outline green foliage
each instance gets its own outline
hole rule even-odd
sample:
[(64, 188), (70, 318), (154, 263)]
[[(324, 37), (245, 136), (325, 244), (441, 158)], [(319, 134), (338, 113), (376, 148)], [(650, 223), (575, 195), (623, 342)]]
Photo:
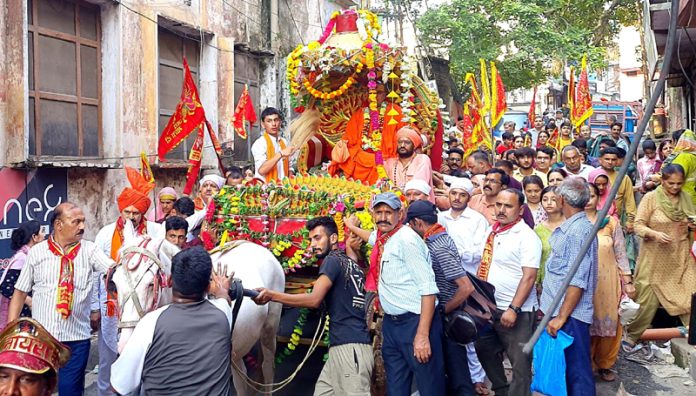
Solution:
[(587, 54), (590, 64), (595, 67), (605, 67), (606, 48), (622, 25), (637, 24), (641, 11), (640, 2), (636, 0), (477, 0), (451, 0), (450, 2), (428, 10), (416, 22), (423, 46), (433, 55), (448, 54), (453, 78), (462, 85), (467, 72), (479, 72), (479, 59), (496, 60), (500, 72), (508, 90), (535, 85), (560, 72), (563, 64), (579, 64), (583, 54)]

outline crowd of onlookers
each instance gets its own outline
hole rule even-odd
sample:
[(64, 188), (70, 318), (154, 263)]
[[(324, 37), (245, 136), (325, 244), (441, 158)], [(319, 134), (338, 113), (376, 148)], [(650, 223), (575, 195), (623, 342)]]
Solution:
[[(296, 296), (262, 289), (256, 303), (274, 302), (297, 307), (318, 307), (324, 302), (330, 316), (330, 354), (316, 386), (315, 394), (369, 393), (375, 364), (383, 361), (387, 394), (409, 395), (414, 379), (421, 395), (486, 395), (492, 390), (497, 395), (528, 395), (532, 388), (532, 357), (521, 350), (544, 315), (549, 318), (545, 331), (554, 338), (563, 332), (574, 340), (563, 352), (568, 368), (564, 374), (569, 395), (594, 395), (595, 376), (604, 381), (616, 380), (614, 368), (620, 349), (635, 354), (659, 307), (688, 325), (691, 293), (696, 291), (696, 268), (692, 251), (696, 218), (696, 134), (682, 129), (663, 139), (641, 141), (639, 155), (629, 155), (630, 141), (619, 122), (612, 122), (608, 131), (595, 133), (585, 124), (577, 132), (561, 115), (556, 119), (535, 118), (533, 128), (517, 131), (514, 124), (505, 123), (501, 141), (491, 149), (468, 150), (456, 137), (461, 124), (449, 132), (443, 167), (433, 171), (430, 158), (422, 153), (423, 137), (410, 125), (399, 129), (395, 135), (396, 157), (385, 159), (384, 170), (398, 191), (375, 195), (368, 207), (376, 230), (364, 230), (358, 216), (347, 217), (345, 249), (338, 239), (339, 228), (332, 218), (316, 218), (307, 223), (309, 251), (323, 260), (311, 292)], [(174, 303), (186, 312), (190, 303), (212, 315), (228, 314), (229, 304), (199, 305), (210, 296), (225, 297), (226, 288), (210, 287), (211, 263), (195, 234), (207, 204), (225, 183), (236, 187), (246, 180), (241, 169), (234, 168), (227, 179), (209, 174), (201, 179), (199, 195), (194, 199), (179, 197), (173, 189), (162, 189), (153, 221), (144, 220), (150, 204), (148, 193), (132, 181), (118, 198), (120, 217), (102, 229), (96, 243), (83, 240), (85, 214), (75, 204), (63, 203), (51, 217), (51, 233), (46, 240), (37, 222), (24, 223), (11, 237), (16, 254), (0, 279), (0, 325), (31, 314), (37, 322), (16, 321), (0, 338), (23, 332), (41, 335), (62, 358), (43, 362), (44, 383), (55, 386), (57, 369), (60, 393), (81, 394), (91, 329), (100, 328), (100, 358), (133, 370), (129, 378), (104, 375), (99, 394), (111, 394), (113, 385), (135, 387), (142, 380), (143, 389), (168, 389), (171, 395), (193, 386), (189, 379), (158, 379), (148, 375), (170, 363), (147, 354), (165, 347), (152, 318), (135, 328), (154, 344), (137, 355), (144, 365), (130, 365), (115, 350), (116, 322), (103, 278), (98, 277), (117, 261), (125, 225), (131, 222), (136, 234), (162, 236), (188, 253), (174, 257)], [(278, 137), (279, 119), (275, 112), (261, 118), (272, 127), (256, 167), (261, 177), (282, 179), (290, 174), (288, 157), (293, 154)], [(473, 296), (480, 296), (481, 285), (495, 287), (487, 316), (476, 323), (476, 334), (461, 342), (451, 325)], [(379, 353), (373, 358), (371, 328), (364, 321), (370, 293), (377, 295)], [(629, 298), (641, 305), (635, 317), (624, 327), (619, 316), (619, 302)], [(207, 377), (200, 383), (201, 389), (229, 389), (229, 376)], [(560, 289), (575, 259), (581, 263), (566, 289)], [(0, 350), (0, 374), (13, 365)], [(504, 364), (508, 358), (513, 378), (508, 382)], [(592, 240), (588, 252), (579, 251), (583, 241)], [(619, 167), (628, 162), (628, 173), (620, 178)], [(180, 311), (171, 308), (163, 318), (169, 320)], [(562, 293), (561, 305), (553, 307), (552, 299)], [(229, 361), (215, 373), (230, 373)], [(66, 360), (63, 345), (69, 346), (73, 356)]]

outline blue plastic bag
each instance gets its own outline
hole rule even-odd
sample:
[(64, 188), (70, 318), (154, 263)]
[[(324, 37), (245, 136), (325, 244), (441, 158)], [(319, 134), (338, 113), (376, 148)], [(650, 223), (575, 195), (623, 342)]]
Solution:
[(567, 396), (566, 377), (566, 364), (564, 350), (573, 343), (573, 337), (564, 332), (559, 330), (556, 338), (550, 336), (545, 329), (533, 349), (533, 368), (534, 374), (531, 386), (531, 390), (549, 396)]

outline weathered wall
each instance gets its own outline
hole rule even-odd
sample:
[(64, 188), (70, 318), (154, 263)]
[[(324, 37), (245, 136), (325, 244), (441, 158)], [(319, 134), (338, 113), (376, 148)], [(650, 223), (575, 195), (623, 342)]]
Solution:
[(24, 60), (26, 51), (24, 17), (26, 13), (26, 3), (22, 0), (2, 0), (0, 4), (0, 136), (0, 165), (23, 159), (27, 150), (26, 129), (28, 103), (26, 99), (27, 85)]
[[(158, 23), (202, 42), (199, 92), (207, 115), (223, 142), (235, 139), (231, 121), (234, 110), (234, 51), (241, 49), (269, 55), (262, 63), (261, 104), (283, 108), (289, 114), (287, 90), (285, 80), (285, 56), (298, 44), (318, 39), (332, 12), (342, 7), (328, 0), (132, 0), (122, 4), (109, 0), (87, 0), (101, 7), (102, 91), (102, 145), (103, 159), (91, 160), (87, 167), (72, 167), (68, 174), (68, 194), (70, 200), (83, 207), (88, 217), (87, 238), (93, 238), (100, 227), (114, 220), (117, 215), (116, 198), (127, 182), (122, 165), (138, 167), (140, 151), (155, 154), (159, 134), (158, 123)], [(27, 39), (26, 1), (21, 0), (0, 0), (0, 122), (0, 166), (15, 166), (28, 160)], [(159, 168), (155, 156), (150, 156), (157, 182), (156, 191), (168, 184), (181, 191), (185, 182), (186, 164), (173, 168)], [(214, 168), (216, 163), (212, 148), (204, 151), (204, 168)], [(118, 169), (102, 169), (95, 166), (107, 162)], [(206, 136), (206, 147), (211, 144)]]

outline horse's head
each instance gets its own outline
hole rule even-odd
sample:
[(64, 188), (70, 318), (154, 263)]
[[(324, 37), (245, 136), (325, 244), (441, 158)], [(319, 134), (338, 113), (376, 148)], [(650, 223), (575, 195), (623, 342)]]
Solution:
[(125, 242), (120, 252), (121, 258), (109, 278), (113, 283), (108, 286), (117, 290), (119, 313), (119, 326), (121, 333), (119, 340), (119, 351), (124, 346), (138, 321), (147, 313), (171, 301), (171, 289), (169, 284), (172, 257), (179, 252), (179, 248), (163, 239), (151, 239), (147, 237), (140, 237), (136, 238), (124, 238)]

